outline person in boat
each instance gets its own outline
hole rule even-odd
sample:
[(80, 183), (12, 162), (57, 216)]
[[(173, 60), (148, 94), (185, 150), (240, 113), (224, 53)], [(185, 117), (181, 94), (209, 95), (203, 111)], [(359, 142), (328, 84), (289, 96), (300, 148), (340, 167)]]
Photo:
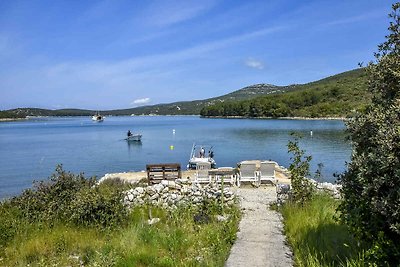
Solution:
[(211, 150), (209, 150), (208, 154), (210, 158), (213, 158), (214, 156), (214, 152)]
[(129, 129), (127, 133), (127, 137), (133, 136), (132, 135), (132, 134), (130, 130)]
[(201, 147), (200, 153), (200, 157), (203, 158), (204, 158), (205, 154), (205, 151), (203, 147)]

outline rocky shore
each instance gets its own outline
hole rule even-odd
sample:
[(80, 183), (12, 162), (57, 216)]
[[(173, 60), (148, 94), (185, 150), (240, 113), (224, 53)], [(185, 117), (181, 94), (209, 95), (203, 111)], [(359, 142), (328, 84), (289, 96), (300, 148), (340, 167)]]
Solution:
[(228, 187), (223, 187), (219, 184), (211, 184), (203, 185), (193, 182), (189, 179), (177, 179), (173, 181), (162, 180), (161, 183), (145, 186), (138, 186), (125, 192), (124, 204), (130, 207), (138, 206), (146, 204), (149, 204), (162, 207), (168, 209), (175, 209), (181, 205), (199, 205), (206, 201), (222, 201), (228, 205), (234, 204), (235, 198), (234, 192)]

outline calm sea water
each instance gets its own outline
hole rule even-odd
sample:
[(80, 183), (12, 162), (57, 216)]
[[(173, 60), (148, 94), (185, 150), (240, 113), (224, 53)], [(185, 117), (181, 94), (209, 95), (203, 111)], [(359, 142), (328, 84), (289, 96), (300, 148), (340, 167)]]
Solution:
[[(262, 120), (240, 119), (204, 119), (194, 116), (141, 116), (137, 117), (107, 117), (103, 123), (92, 122), (89, 117), (43, 118), (26, 121), (0, 123), (0, 198), (8, 197), (19, 193), (32, 185), (32, 181), (45, 179), (53, 173), (57, 164), (63, 164), (64, 169), (76, 173), (83, 172), (88, 176), (96, 175), (100, 177), (106, 173), (144, 170), (147, 163), (180, 162), (184, 168), (187, 163), (193, 143), (213, 145), (217, 166), (234, 166), (242, 160), (259, 159), (271, 159), (284, 166), (289, 166), (290, 157), (287, 151), (287, 145), (291, 132), (299, 132), (305, 136), (300, 143), (302, 149), (313, 156), (312, 170), (315, 171), (318, 163), (324, 163), (323, 174), (325, 180), (334, 182), (333, 173), (344, 172), (345, 162), (350, 160), (351, 146), (345, 139), (344, 123), (340, 121), (310, 120)], [(139, 132), (143, 135), (141, 143), (127, 143), (124, 139), (128, 128), (133, 132)], [(175, 146), (172, 151), (169, 146)], [(313, 135), (309, 135), (312, 129)]]

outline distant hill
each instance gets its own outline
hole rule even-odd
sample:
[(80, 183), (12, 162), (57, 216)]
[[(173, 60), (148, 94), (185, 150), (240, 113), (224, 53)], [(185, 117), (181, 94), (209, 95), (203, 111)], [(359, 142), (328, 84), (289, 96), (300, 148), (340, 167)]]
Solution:
[(231, 116), (252, 117), (342, 117), (350, 116), (357, 110), (364, 109), (369, 102), (371, 97), (367, 89), (367, 75), (365, 69), (357, 69), (336, 75), (314, 82), (306, 84), (289, 86), (287, 90), (283, 93), (278, 93), (260, 96), (255, 98), (238, 101), (227, 101), (206, 106), (201, 110), (200, 114), (204, 117), (227, 117)]
[[(203, 100), (185, 101), (177, 102), (166, 104), (159, 104), (139, 107), (126, 109), (110, 110), (106, 110), (100, 111), (101, 114), (108, 115), (147, 115), (151, 114), (164, 115), (199, 115), (201, 110), (205, 106), (212, 105), (216, 103), (254, 98), (259, 96), (286, 92), (292, 90), (294, 86), (276, 86), (268, 84), (255, 84), (257, 85), (252, 85), (222, 96)], [(74, 109), (63, 109), (55, 110), (32, 108), (16, 108), (8, 111), (12, 113), (25, 116), (86, 116), (93, 115), (96, 111), (92, 110)]]
[[(222, 96), (201, 100), (175, 102), (167, 104), (161, 104), (125, 109), (99, 111), (104, 115), (147, 115), (151, 114), (164, 115), (196, 115), (200, 114), (207, 117), (218, 116), (240, 116), (251, 117), (268, 116), (275, 117), (279, 115), (292, 116), (296, 115), (309, 116), (329, 115), (340, 116), (348, 114), (350, 110), (359, 108), (368, 102), (368, 98), (366, 90), (366, 77), (364, 69), (358, 69), (326, 78), (315, 82), (301, 85), (278, 86), (269, 84), (260, 84), (252, 85)], [(96, 111), (92, 110), (74, 109), (65, 109), (53, 110), (33, 108), (19, 108), (6, 111), (17, 116), (88, 116), (93, 115)], [(285, 106), (291, 110), (284, 112), (279, 111), (279, 108), (275, 107), (278, 102), (282, 107)], [(272, 107), (268, 101), (274, 101), (276, 102)], [(321, 112), (326, 108), (329, 112)], [(300, 112), (293, 112), (297, 110)]]

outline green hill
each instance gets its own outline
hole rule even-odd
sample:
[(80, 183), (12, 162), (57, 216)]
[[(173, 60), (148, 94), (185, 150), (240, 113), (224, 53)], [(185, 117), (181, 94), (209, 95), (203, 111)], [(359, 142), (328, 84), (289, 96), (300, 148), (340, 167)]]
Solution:
[(367, 75), (364, 68), (350, 71), (332, 76), (318, 81), (306, 84), (293, 86), (284, 93), (278, 93), (240, 101), (227, 101), (207, 106), (202, 109), (200, 114), (204, 117), (210, 117), (219, 116), (226, 117), (231, 116), (254, 117), (344, 117), (349, 116), (357, 110), (363, 109), (370, 102), (370, 96), (367, 90)]
[[(147, 115), (151, 114), (164, 115), (196, 115), (200, 114), (205, 117), (222, 116), (267, 117), (305, 116), (306, 117), (347, 116), (354, 110), (362, 108), (369, 102), (369, 96), (366, 89), (367, 77), (364, 69), (356, 69), (307, 84), (299, 85), (279, 86), (267, 84), (258, 84), (249, 86), (222, 96), (202, 100), (186, 101), (124, 109), (99, 111), (104, 115)], [(28, 116), (92, 116), (96, 111), (79, 109), (65, 109), (53, 110), (33, 108), (19, 108), (6, 111), (10, 114), (21, 117)]]

